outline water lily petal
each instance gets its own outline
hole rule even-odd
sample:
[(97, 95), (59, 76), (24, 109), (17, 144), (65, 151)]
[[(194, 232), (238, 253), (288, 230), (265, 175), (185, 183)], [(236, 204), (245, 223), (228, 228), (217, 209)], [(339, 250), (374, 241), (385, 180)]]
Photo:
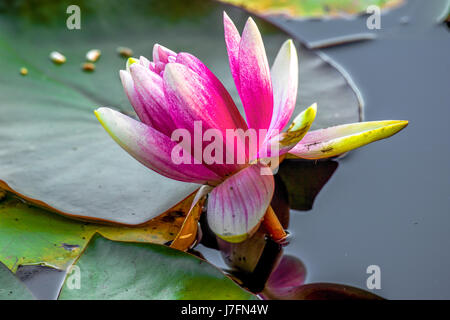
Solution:
[(173, 51), (159, 44), (155, 44), (153, 48), (153, 60), (156, 64), (158, 62), (167, 63), (169, 62), (168, 58), (171, 56), (176, 56), (177, 54)]
[[(279, 133), (269, 140), (265, 142), (263, 146), (260, 150), (258, 154), (259, 158), (269, 158), (282, 155), (288, 152), (298, 144), (304, 137), (307, 133), (311, 126), (315, 118), (317, 111), (317, 104), (315, 103), (300, 113), (294, 120), (286, 132)], [(267, 153), (263, 153), (264, 150)]]
[(230, 114), (234, 124), (236, 128), (240, 128), (247, 131), (247, 125), (245, 121), (241, 115), (232, 98), (226, 89), (217, 77), (211, 72), (209, 68), (205, 65), (196, 57), (188, 53), (182, 53), (177, 54), (176, 62), (184, 65), (188, 67), (196, 73), (201, 75), (209, 81), (210, 85), (214, 87), (217, 91), (217, 92), (226, 104), (228, 107), (228, 111)]
[(144, 56), (140, 56), (139, 60), (139, 64), (143, 66), (148, 69), (150, 69), (150, 66), (151, 62), (145, 57)]
[(318, 159), (336, 156), (375, 141), (389, 137), (397, 133), (408, 125), (408, 121), (387, 120), (385, 121), (376, 121), (347, 124), (308, 132), (302, 140), (294, 148), (290, 150), (290, 153), (298, 157), (308, 159)]
[(169, 178), (186, 182), (204, 183), (208, 181), (215, 181), (219, 180), (219, 176), (200, 164), (194, 164), (191, 156), (191, 164), (176, 164), (172, 161), (171, 154), (173, 149), (177, 143), (162, 133), (147, 125), (111, 109), (102, 107), (96, 110), (95, 113), (98, 119), (105, 129), (117, 143), (133, 157), (147, 167)]
[(130, 73), (134, 83), (134, 87), (142, 106), (145, 108), (145, 112), (151, 122), (152, 127), (170, 137), (172, 133), (176, 128), (175, 124), (167, 109), (167, 102), (164, 94), (163, 85), (163, 81), (160, 76), (139, 64), (134, 63), (130, 67)]
[(131, 76), (129, 72), (125, 70), (120, 70), (120, 78), (125, 92), (131, 104), (140, 120), (146, 124), (152, 125), (151, 119), (144, 106), (141, 102), (137, 93), (135, 89), (134, 83)]
[(288, 122), (295, 108), (298, 84), (298, 59), (295, 46), (292, 40), (287, 40), (283, 44), (278, 53), (271, 70), (273, 93), (273, 113), (268, 134), (268, 138), (274, 135), (271, 131), (274, 130), (280, 132), (282, 131)]
[(271, 122), (273, 110), (273, 95), (270, 71), (261, 35), (253, 19), (249, 18), (243, 30), (239, 51), (239, 63), (240, 97), (244, 107), (248, 125), (249, 127), (257, 130), (262, 129), (268, 129)]
[(244, 241), (247, 238), (256, 230), (264, 216), (272, 198), (274, 190), (274, 179), (269, 168), (260, 164), (256, 164), (248, 167), (238, 172), (213, 189), (208, 199), (207, 217), (209, 225), (213, 232), (226, 241), (235, 243)]
[(228, 55), (231, 72), (233, 78), (237, 89), (240, 95), (240, 88), (239, 65), (239, 47), (241, 39), (240, 35), (236, 27), (233, 22), (225, 12), (223, 13), (224, 31), (225, 39)]
[[(229, 109), (235, 107), (229, 105), (227, 100), (222, 97), (219, 89), (208, 78), (203, 75), (198, 74), (186, 66), (178, 63), (170, 63), (166, 65), (164, 73), (164, 87), (165, 95), (169, 103), (169, 111), (177, 126), (177, 127), (187, 129), (195, 140), (196, 133), (199, 129), (198, 125), (200, 124), (202, 133), (209, 129), (214, 129), (220, 131), (219, 142), (224, 144), (223, 151), (223, 159), (220, 160), (221, 164), (211, 164), (207, 166), (222, 176), (233, 173), (241, 168), (243, 164), (226, 164), (226, 154), (244, 152), (243, 144), (238, 138), (236, 144), (234, 139), (226, 139), (226, 129), (236, 129), (237, 124)], [(203, 141), (203, 149), (209, 142)], [(194, 156), (198, 159), (197, 153), (193, 152)], [(234, 150), (238, 147), (238, 151)]]

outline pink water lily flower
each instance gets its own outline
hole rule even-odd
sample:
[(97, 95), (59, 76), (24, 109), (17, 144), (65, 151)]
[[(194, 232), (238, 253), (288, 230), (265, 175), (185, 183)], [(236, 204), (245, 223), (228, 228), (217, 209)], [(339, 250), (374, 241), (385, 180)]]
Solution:
[[(290, 39), (283, 44), (270, 70), (261, 35), (254, 21), (249, 17), (241, 36), (228, 16), (224, 14), (225, 41), (232, 75), (245, 111), (246, 121), (242, 117), (229, 93), (218, 79), (199, 59), (188, 53), (176, 53), (156, 43), (153, 50), (153, 62), (144, 58), (128, 60), (126, 70), (120, 70), (120, 76), (124, 89), (140, 121), (135, 120), (110, 108), (99, 108), (95, 112), (100, 122), (117, 143), (145, 166), (171, 179), (204, 185), (194, 202), (208, 192), (207, 218), (210, 228), (220, 237), (227, 241), (238, 242), (245, 240), (259, 225), (269, 210), (274, 190), (274, 180), (271, 169), (266, 164), (255, 160), (264, 157), (278, 157), (288, 152), (301, 158), (316, 159), (334, 156), (374, 141), (393, 135), (407, 125), (407, 121), (380, 121), (350, 124), (308, 132), (316, 114), (316, 105), (311, 106), (297, 116), (286, 131), (282, 132), (290, 120), (296, 103), (298, 79), (298, 60), (295, 46)], [(203, 130), (214, 129), (219, 131), (223, 138), (220, 142), (224, 148), (223, 160), (229, 154), (244, 154), (244, 162), (209, 162), (198, 158), (196, 151), (189, 147), (184, 149), (191, 161), (175, 163), (171, 152), (180, 144), (172, 139), (173, 131), (182, 128), (195, 136), (195, 123), (200, 123)], [(255, 130), (266, 134), (258, 141), (256, 154), (250, 152), (244, 139), (227, 139), (225, 132), (230, 129)], [(209, 142), (203, 142), (201, 147), (204, 151)]]

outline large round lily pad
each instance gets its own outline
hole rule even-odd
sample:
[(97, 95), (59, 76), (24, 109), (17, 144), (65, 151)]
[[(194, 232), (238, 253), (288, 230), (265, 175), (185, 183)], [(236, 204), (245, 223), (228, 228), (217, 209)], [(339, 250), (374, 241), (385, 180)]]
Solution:
[(241, 288), (223, 273), (205, 261), (186, 253), (160, 245), (147, 245), (113, 242), (100, 237), (95, 237), (76, 264), (81, 276), (78, 289), (74, 289), (68, 277), (63, 287), (59, 299), (157, 299), (161, 300), (198, 299), (256, 299), (253, 295)]
[[(110, 106), (129, 114), (134, 114), (121, 87), (118, 74), (126, 62), (116, 52), (117, 46), (127, 46), (133, 49), (136, 56), (143, 55), (150, 57), (153, 43), (158, 42), (177, 51), (191, 52), (203, 60), (220, 78), (238, 102), (236, 91), (230, 75), (223, 37), (222, 10), (225, 9), (241, 28), (247, 16), (241, 11), (213, 3), (174, 1), (113, 1), (100, 1), (39, 2), (39, 7), (23, 5), (2, 8), (0, 25), (0, 93), (2, 97), (0, 123), (0, 186), (20, 194), (30, 200), (72, 216), (105, 220), (126, 224), (140, 224), (164, 212), (193, 192), (199, 186), (166, 179), (144, 167), (132, 158), (111, 139), (96, 120), (92, 111), (98, 106)], [(359, 100), (343, 75), (315, 54), (300, 46), (300, 82), (297, 112), (317, 101), (319, 105), (317, 127), (359, 121), (361, 108)], [(263, 34), (269, 61), (273, 60), (278, 49), (287, 36), (279, 31), (271, 29)], [(81, 9), (81, 30), (69, 30), (66, 26), (66, 9), (69, 4), (78, 4)], [(102, 55), (93, 73), (81, 71), (80, 64), (84, 61), (86, 52), (94, 48), (101, 49)], [(67, 56), (67, 63), (60, 65), (53, 64), (47, 56), (55, 49)], [(18, 72), (22, 66), (28, 68), (28, 75), (23, 76)], [(176, 12), (190, 13), (181, 19)]]

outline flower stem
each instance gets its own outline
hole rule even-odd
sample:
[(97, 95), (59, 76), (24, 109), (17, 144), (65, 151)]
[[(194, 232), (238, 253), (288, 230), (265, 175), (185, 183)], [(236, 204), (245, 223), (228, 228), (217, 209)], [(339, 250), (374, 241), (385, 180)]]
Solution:
[(269, 206), (267, 210), (262, 223), (268, 233), (272, 239), (276, 242), (281, 242), (286, 239), (287, 235), (284, 229), (278, 219), (276, 215), (271, 206)]

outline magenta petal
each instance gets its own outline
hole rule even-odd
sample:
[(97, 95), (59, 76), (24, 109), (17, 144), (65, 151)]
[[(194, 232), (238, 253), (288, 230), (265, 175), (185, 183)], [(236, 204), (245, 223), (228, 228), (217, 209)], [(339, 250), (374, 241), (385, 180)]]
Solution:
[(142, 105), (145, 109), (146, 115), (150, 118), (152, 127), (170, 137), (173, 131), (176, 127), (167, 109), (167, 103), (163, 89), (163, 81), (160, 76), (146, 68), (138, 64), (132, 64), (130, 67), (130, 72), (133, 79), (136, 92), (137, 92)]
[(237, 29), (232, 21), (225, 12), (223, 13), (224, 31), (225, 39), (228, 55), (231, 72), (237, 89), (240, 95), (240, 88), (239, 65), (239, 46), (241, 39), (240, 35)]
[[(177, 63), (170, 63), (166, 65), (164, 73), (164, 87), (165, 95), (169, 103), (169, 111), (178, 128), (183, 128), (188, 130), (191, 135), (195, 138), (200, 124), (202, 132), (212, 129), (218, 130), (220, 142), (224, 144), (223, 151), (223, 157), (220, 164), (215, 163), (207, 166), (222, 176), (232, 173), (241, 168), (243, 163), (238, 164), (235, 162), (231, 164), (226, 164), (226, 154), (240, 154), (245, 151), (241, 140), (238, 140), (235, 144), (233, 139), (227, 140), (226, 135), (227, 129), (235, 130), (240, 125), (230, 111), (235, 106), (230, 104), (229, 100), (225, 99), (221, 93), (221, 87), (217, 87), (208, 77), (203, 74), (198, 74), (184, 65)], [(198, 159), (197, 153), (193, 153), (196, 159)], [(203, 147), (210, 143), (204, 142)], [(234, 148), (238, 149), (237, 153)]]
[(179, 53), (176, 58), (176, 62), (184, 65), (188, 67), (196, 73), (201, 75), (209, 81), (210, 85), (214, 87), (222, 99), (228, 107), (228, 111), (236, 128), (240, 128), (247, 131), (247, 125), (245, 121), (242, 117), (239, 111), (230, 95), (226, 89), (217, 77), (210, 71), (208, 67), (201, 62), (198, 58), (188, 53)]
[(204, 184), (209, 181), (219, 181), (219, 176), (200, 164), (194, 164), (193, 158), (190, 156), (190, 164), (175, 164), (172, 158), (172, 151), (177, 144), (165, 135), (149, 126), (111, 109), (107, 108), (99, 108), (95, 112), (98, 119), (105, 129), (117, 143), (133, 157), (147, 167), (171, 179), (187, 182), (192, 182)]
[(272, 118), (273, 108), (273, 95), (270, 71), (262, 39), (258, 29), (254, 21), (250, 17), (245, 26), (240, 44), (239, 53), (239, 69), (240, 89), (239, 93), (243, 104), (249, 128), (258, 129), (268, 129)]
[(153, 61), (156, 63), (160, 62), (165, 64), (169, 62), (168, 58), (171, 56), (176, 56), (176, 53), (173, 51), (165, 47), (158, 44), (155, 44), (153, 48)]
[(252, 165), (238, 172), (213, 189), (208, 199), (208, 209), (207, 213), (208, 223), (213, 232), (217, 234), (222, 239), (229, 242), (242, 242), (254, 232), (263, 218), (272, 198), (274, 190), (274, 179), (269, 167), (259, 164), (256, 165)]
[(120, 78), (125, 92), (131, 104), (139, 118), (143, 122), (149, 125), (152, 125), (151, 119), (144, 106), (141, 102), (135, 89), (134, 83), (131, 76), (129, 72), (124, 70), (120, 70)]

